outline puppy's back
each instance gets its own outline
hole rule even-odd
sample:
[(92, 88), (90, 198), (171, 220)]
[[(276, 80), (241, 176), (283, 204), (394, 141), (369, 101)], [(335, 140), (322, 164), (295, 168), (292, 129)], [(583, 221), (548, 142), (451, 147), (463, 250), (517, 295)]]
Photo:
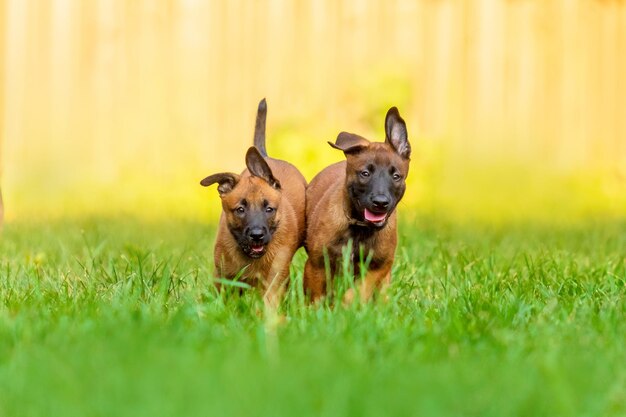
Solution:
[(305, 178), (295, 166), (285, 161), (267, 157), (266, 160), (276, 178), (280, 181), (282, 190), (285, 196), (294, 210), (297, 218), (298, 235), (301, 237), (300, 241), (304, 240), (305, 226), (305, 196), (307, 184)]
[(341, 186), (345, 183), (346, 167), (346, 161), (341, 161), (327, 167), (317, 174), (311, 181), (307, 187), (306, 194), (306, 215), (308, 220), (313, 213), (322, 200), (324, 195), (339, 186)]

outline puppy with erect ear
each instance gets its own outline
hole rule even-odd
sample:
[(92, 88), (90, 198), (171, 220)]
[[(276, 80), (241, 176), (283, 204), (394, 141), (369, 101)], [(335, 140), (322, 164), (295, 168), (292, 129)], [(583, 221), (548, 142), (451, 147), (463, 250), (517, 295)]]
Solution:
[(245, 158), (246, 169), (240, 175), (233, 173), (221, 173), (210, 175), (201, 181), (202, 186), (216, 185), (221, 199), (222, 209), (214, 251), (215, 277), (230, 279), (239, 276), (243, 282), (262, 288), (266, 305), (276, 308), (288, 283), (290, 263), (295, 252), (302, 245), (305, 231), (305, 195), (306, 181), (300, 172), (288, 162), (268, 157), (265, 147), (266, 102), (263, 98), (258, 108), (253, 146), (248, 149)]
[[(371, 259), (363, 279), (357, 287), (363, 300), (369, 299), (374, 291), (383, 289), (391, 281), (391, 273), (397, 241), (396, 220), (396, 208), (405, 191), (411, 151), (406, 126), (397, 109), (393, 106), (385, 116), (385, 142), (371, 142), (356, 134), (341, 132), (334, 143), (328, 144), (344, 153), (346, 160), (329, 166), (320, 172), (308, 185), (306, 195), (306, 210), (307, 230), (305, 244), (309, 257), (305, 265), (304, 278), (305, 293), (314, 301), (326, 294), (326, 282), (340, 269), (344, 248), (352, 241), (351, 261), (356, 276), (360, 276), (361, 254)], [(325, 259), (330, 261), (330, 277), (326, 276)], [(347, 302), (355, 296), (352, 290), (346, 294)]]

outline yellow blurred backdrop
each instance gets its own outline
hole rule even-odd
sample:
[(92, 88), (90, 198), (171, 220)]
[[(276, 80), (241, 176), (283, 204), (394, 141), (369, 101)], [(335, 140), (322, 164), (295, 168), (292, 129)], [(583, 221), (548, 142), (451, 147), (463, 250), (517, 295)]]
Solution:
[(382, 141), (384, 113), (395, 104), (406, 119), (414, 151), (409, 187), (402, 210), (444, 213), (466, 217), (505, 218), (624, 215), (626, 205), (626, 2), (613, 0), (351, 0), (233, 0), (229, 1), (171, 0), (0, 0), (0, 73), (1, 181), (7, 220), (98, 214), (215, 219), (219, 208), (216, 190), (199, 187), (200, 178), (217, 171), (241, 171), (245, 150), (251, 143), (256, 105), (263, 96), (268, 100), (268, 149), (271, 155), (293, 161), (310, 180), (318, 169), (343, 157), (325, 143), (343, 129)]

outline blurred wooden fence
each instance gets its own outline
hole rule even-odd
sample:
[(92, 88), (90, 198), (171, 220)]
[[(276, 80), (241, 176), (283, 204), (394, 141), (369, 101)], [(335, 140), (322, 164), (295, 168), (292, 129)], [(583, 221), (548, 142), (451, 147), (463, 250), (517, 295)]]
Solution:
[(594, 165), (624, 166), (626, 162), (626, 5), (625, 1), (567, 0), (398, 0), (208, 1), (180, 0), (3, 0), (0, 4), (4, 109), (0, 106), (2, 129), (2, 161), (12, 182), (78, 176), (117, 182), (133, 169), (146, 175), (166, 176), (181, 166), (239, 168), (242, 151), (250, 143), (255, 104), (260, 97), (269, 97), (271, 125), (320, 134), (320, 144), (342, 129), (381, 130), (369, 120), (380, 117), (386, 106), (397, 103), (410, 122), (411, 132), (465, 152), (489, 156), (493, 149), (502, 149), (523, 158), (574, 167)]

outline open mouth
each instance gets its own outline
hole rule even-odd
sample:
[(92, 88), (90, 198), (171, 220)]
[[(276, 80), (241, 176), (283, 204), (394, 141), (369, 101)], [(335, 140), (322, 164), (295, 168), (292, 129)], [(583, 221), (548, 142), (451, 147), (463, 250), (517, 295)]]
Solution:
[(255, 245), (256, 244), (252, 244), (250, 247), (251, 253), (254, 254), (260, 254), (264, 252), (265, 246), (261, 244)]
[(377, 226), (384, 224), (385, 221), (388, 213), (375, 213), (365, 208), (364, 212), (364, 216), (365, 220)]

